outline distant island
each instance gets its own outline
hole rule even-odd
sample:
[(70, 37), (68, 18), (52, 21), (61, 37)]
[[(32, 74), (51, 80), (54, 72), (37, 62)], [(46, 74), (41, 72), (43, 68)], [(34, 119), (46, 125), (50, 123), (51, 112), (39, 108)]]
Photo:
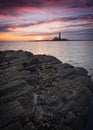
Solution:
[(70, 41), (68, 39), (62, 38), (61, 37), (61, 32), (59, 32), (59, 36), (52, 39), (51, 41)]
[[(58, 33), (58, 37), (55, 37), (51, 40), (51, 39), (47, 39), (47, 40), (30, 40), (29, 42), (43, 42), (43, 41), (71, 41), (71, 40), (65, 38), (61, 38), (61, 32)], [(73, 41), (73, 40), (72, 40)]]

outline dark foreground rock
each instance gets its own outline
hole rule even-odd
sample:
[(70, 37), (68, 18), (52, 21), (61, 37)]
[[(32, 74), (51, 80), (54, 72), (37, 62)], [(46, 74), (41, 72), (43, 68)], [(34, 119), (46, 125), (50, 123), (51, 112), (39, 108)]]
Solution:
[(50, 56), (42, 55), (33, 55), (32, 53), (20, 51), (3, 51), (5, 52), (0, 52), (0, 130), (83, 130), (83, 128), (85, 124), (87, 119), (88, 111), (90, 100), (93, 90), (93, 83), (88, 75), (86, 70), (83, 68), (75, 67), (66, 63), (64, 64), (60, 61), (54, 57)]

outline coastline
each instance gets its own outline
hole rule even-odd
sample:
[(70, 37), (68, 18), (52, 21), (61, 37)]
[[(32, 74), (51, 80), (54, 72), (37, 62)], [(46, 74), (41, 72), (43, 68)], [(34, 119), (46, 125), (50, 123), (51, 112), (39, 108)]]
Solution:
[(63, 63), (59, 60), (56, 58), (52, 56), (42, 55), (33, 55), (32, 53), (24, 51), (18, 50), (20, 51), (16, 51), (10, 50), (12, 51), (0, 51), (0, 60), (1, 58), (0, 64), (0, 71), (1, 75), (0, 90), (1, 104), (0, 113), (1, 117), (0, 126), (2, 130), (6, 129), (6, 128), (10, 130), (11, 129), (13, 128), (26, 130), (27, 129), (40, 130), (45, 129), (54, 130), (78, 130), (82, 129), (87, 118), (88, 113), (88, 109), (91, 97), (93, 90), (92, 85), (93, 87), (93, 83), (91, 79), (88, 75), (88, 71), (83, 68), (77, 67), (75, 67), (67, 63)]

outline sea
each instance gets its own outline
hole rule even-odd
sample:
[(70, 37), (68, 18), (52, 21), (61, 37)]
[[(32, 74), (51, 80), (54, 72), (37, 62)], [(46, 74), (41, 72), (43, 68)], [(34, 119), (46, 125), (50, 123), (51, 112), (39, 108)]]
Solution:
[(10, 42), (0, 42), (0, 49), (1, 51), (8, 50), (22, 50), (32, 52), (34, 54), (42, 54), (51, 55), (56, 57), (64, 63), (68, 63), (75, 66), (76, 67), (82, 67), (88, 70), (88, 74), (91, 75), (91, 76), (93, 80), (93, 41), (50, 41), (32, 42), (28, 41), (30, 42), (25, 41), (17, 42), (14, 41)]

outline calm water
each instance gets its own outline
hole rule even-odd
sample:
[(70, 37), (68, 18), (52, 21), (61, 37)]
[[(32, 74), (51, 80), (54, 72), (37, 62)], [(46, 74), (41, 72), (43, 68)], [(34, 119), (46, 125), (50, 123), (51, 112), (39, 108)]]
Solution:
[(0, 50), (22, 50), (29, 51), (35, 54), (45, 54), (52, 55), (56, 57), (62, 61), (62, 62), (66, 62), (72, 64), (72, 65), (86, 68), (89, 72), (89, 74), (93, 76), (93, 41), (69, 41), (63, 42), (65, 41), (59, 41), (61, 42), (55, 41), (57, 42), (0, 42)]

